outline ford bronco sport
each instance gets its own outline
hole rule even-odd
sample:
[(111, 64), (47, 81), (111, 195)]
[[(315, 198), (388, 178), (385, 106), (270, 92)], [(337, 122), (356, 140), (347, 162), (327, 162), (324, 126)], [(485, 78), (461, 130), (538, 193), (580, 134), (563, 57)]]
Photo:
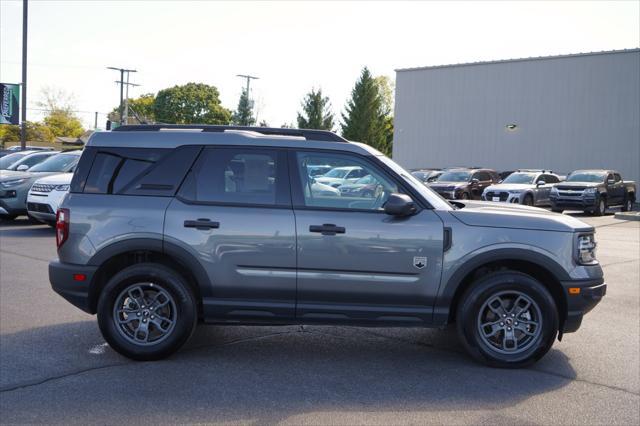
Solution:
[[(474, 358), (491, 366), (520, 367), (539, 360), (562, 334), (578, 330), (584, 314), (593, 308), (606, 292), (602, 271), (595, 257), (594, 229), (574, 218), (526, 206), (467, 201), (450, 204), (389, 159), (367, 145), (347, 141), (330, 132), (309, 130), (206, 126), (123, 126), (114, 131), (95, 133), (86, 146), (73, 177), (70, 190), (57, 213), (56, 233), (59, 259), (50, 263), (49, 274), (53, 289), (78, 308), (97, 315), (99, 326), (108, 344), (123, 355), (139, 360), (163, 359), (183, 346), (198, 323), (271, 325), (278, 324), (350, 324), (364, 326), (442, 327), (455, 321), (462, 343)], [(376, 196), (312, 191), (311, 170), (317, 165), (360, 168), (377, 181)]]

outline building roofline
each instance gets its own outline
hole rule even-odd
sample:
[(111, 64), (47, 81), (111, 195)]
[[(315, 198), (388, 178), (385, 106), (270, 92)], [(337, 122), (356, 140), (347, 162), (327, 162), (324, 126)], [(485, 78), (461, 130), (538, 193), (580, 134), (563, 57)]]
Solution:
[(465, 63), (449, 64), (428, 66), (404, 68), (395, 69), (395, 72), (401, 72), (425, 70), (433, 69), (459, 67), (481, 65), (485, 65), (506, 63), (532, 61), (543, 60), (547, 60), (577, 57), (625, 53), (635, 53), (640, 52), (640, 46), (639, 48), (635, 48), (616, 50), (593, 52), (588, 52), (568, 54), (545, 56), (497, 60), (470, 62)]

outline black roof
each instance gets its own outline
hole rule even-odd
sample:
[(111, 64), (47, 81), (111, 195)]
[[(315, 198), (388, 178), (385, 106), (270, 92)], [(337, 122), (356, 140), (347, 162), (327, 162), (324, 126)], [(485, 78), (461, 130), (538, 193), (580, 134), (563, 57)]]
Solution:
[(349, 142), (335, 133), (327, 130), (305, 129), (283, 128), (260, 127), (248, 126), (220, 125), (177, 124), (153, 124), (151, 125), (124, 125), (111, 130), (114, 131), (150, 131), (173, 130), (201, 130), (201, 132), (224, 132), (228, 130), (250, 131), (266, 135), (289, 136), (303, 137), (308, 140), (342, 142)]

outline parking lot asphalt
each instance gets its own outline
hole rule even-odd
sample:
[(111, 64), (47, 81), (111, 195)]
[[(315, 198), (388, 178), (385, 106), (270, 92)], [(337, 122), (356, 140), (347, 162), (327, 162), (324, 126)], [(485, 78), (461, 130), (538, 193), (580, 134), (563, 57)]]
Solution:
[(114, 424), (119, 423), (152, 424), (164, 423), (293, 424), (636, 424), (640, 423), (640, 222), (622, 221), (612, 217), (576, 216), (597, 227), (598, 253), (608, 285), (607, 297), (584, 319), (581, 329), (556, 343), (547, 356), (533, 367), (521, 370), (490, 369), (475, 363), (465, 354), (452, 330), (369, 328), (319, 326), (258, 327), (200, 326), (187, 346), (168, 360), (146, 363), (131, 361), (115, 353), (103, 342), (94, 317), (79, 311), (54, 293), (48, 284), (47, 262), (56, 255), (54, 232), (49, 227), (29, 224), (25, 219), (0, 225), (0, 423)]

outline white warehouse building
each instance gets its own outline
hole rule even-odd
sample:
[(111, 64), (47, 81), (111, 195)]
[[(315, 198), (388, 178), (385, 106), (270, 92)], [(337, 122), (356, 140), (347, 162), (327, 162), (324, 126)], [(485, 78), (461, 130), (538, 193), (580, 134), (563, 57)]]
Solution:
[(594, 168), (614, 169), (620, 171), (625, 180), (640, 181), (640, 49), (426, 67), (396, 70), (395, 128), (392, 158), (407, 168), (466, 166), (481, 166), (503, 171), (525, 168), (550, 169), (563, 174), (577, 169)]

